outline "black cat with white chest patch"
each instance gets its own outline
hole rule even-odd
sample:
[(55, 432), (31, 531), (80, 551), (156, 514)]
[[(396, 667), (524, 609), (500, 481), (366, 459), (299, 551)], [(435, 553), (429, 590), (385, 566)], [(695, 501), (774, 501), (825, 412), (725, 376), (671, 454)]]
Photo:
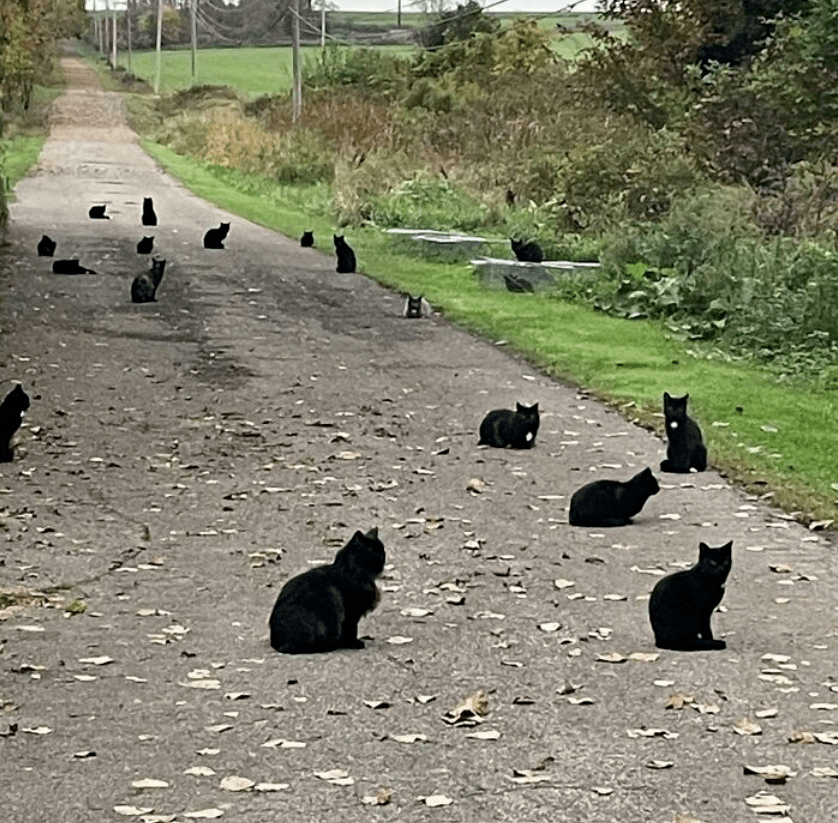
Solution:
[(649, 614), (657, 648), (682, 651), (719, 650), (727, 647), (725, 641), (714, 639), (710, 623), (712, 614), (723, 598), (726, 580), (732, 566), (732, 541), (716, 549), (700, 542), (698, 563), (689, 569), (671, 574), (658, 581), (651, 594), (649, 602)]
[(661, 471), (675, 473), (689, 473), (693, 468), (697, 471), (704, 471), (707, 466), (707, 452), (699, 426), (687, 413), (687, 402), (690, 394), (674, 398), (665, 391), (663, 398), (665, 425), (668, 442), (666, 459), (660, 463)]
[(659, 485), (650, 468), (648, 467), (625, 482), (607, 479), (600, 479), (587, 484), (576, 491), (571, 498), (569, 517), (570, 526), (613, 527), (629, 525), (632, 521), (632, 517), (639, 513), (649, 497), (659, 492)]
[(30, 399), (20, 384), (17, 384), (6, 396), (0, 404), (0, 462), (10, 462), (13, 458), (13, 450), (10, 444), (11, 439), (20, 426), (24, 414), (30, 406)]
[(152, 267), (150, 271), (141, 274), (134, 278), (131, 287), (131, 298), (133, 303), (144, 303), (156, 301), (156, 291), (159, 286), (162, 279), (167, 261), (163, 259), (154, 258), (152, 262)]
[(432, 310), (430, 305), (422, 295), (417, 296), (407, 295), (405, 301), (403, 309), (403, 316), (406, 318), (425, 318), (432, 316)]
[(203, 240), (204, 248), (211, 249), (225, 249), (224, 242), (230, 230), (230, 222), (221, 222), (217, 228), (212, 228), (206, 231)]
[(516, 402), (516, 410), (498, 409), (490, 411), (481, 422), (479, 433), (480, 437), (478, 445), (486, 445), (498, 448), (529, 449), (535, 445), (535, 441), (540, 422), (538, 402), (528, 407)]
[(343, 236), (333, 235), (334, 242), (337, 261), (336, 269), (337, 273), (351, 273), (355, 272), (357, 263), (354, 251), (345, 240)]
[(269, 619), (271, 645), (276, 651), (291, 654), (326, 652), (340, 648), (357, 649), (364, 648), (364, 642), (357, 637), (359, 619), (377, 606), (380, 594), (375, 582), (384, 569), (385, 552), (376, 527), (364, 534), (357, 530), (347, 544), (337, 552), (333, 563), (313, 568), (289, 579), (281, 589)]

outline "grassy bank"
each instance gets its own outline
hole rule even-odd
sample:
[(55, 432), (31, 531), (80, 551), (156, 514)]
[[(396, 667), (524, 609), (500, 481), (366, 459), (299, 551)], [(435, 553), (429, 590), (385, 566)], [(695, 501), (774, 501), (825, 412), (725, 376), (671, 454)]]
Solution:
[[(393, 253), (381, 231), (359, 228), (348, 233), (364, 273), (399, 291), (421, 292), (452, 321), (494, 340), (502, 339), (548, 373), (581, 386), (624, 409), (629, 417), (661, 429), (660, 411), (662, 391), (692, 394), (691, 410), (703, 425), (714, 465), (758, 493), (771, 495), (778, 504), (808, 520), (834, 517), (838, 484), (833, 454), (838, 453), (838, 432), (835, 393), (800, 385), (779, 384), (770, 374), (754, 367), (693, 358), (655, 322), (608, 317), (584, 307), (547, 297), (486, 291), (478, 286), (468, 266), (427, 263)], [(334, 224), (328, 212), (327, 187), (281, 187), (179, 156), (162, 146), (146, 143), (146, 149), (172, 174), (201, 196), (248, 219), (292, 236), (312, 228), (327, 254)]]

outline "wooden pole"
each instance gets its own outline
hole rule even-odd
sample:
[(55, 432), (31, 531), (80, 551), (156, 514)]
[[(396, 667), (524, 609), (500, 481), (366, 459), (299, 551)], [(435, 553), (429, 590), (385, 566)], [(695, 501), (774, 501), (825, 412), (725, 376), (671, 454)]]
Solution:
[(325, 4), (321, 10), (321, 49), (325, 48), (326, 32), (326, 11)]
[(191, 66), (192, 86), (196, 85), (197, 79), (197, 0), (191, 0)]
[(157, 28), (156, 35), (156, 68), (154, 86), (154, 90), (155, 94), (159, 94), (160, 89), (161, 69), (161, 54), (162, 32), (163, 0), (158, 0)]
[(293, 81), (292, 104), (292, 121), (296, 123), (300, 116), (302, 107), (301, 76), (300, 31), (299, 19), (300, 5), (299, 0), (293, 0), (292, 11), (292, 65)]
[(130, 0), (126, 7), (126, 19), (127, 51), (127, 68), (129, 73), (132, 73), (132, 45), (131, 22), (131, 5)]
[(112, 13), (112, 65), (113, 69), (117, 69), (117, 16), (115, 8)]

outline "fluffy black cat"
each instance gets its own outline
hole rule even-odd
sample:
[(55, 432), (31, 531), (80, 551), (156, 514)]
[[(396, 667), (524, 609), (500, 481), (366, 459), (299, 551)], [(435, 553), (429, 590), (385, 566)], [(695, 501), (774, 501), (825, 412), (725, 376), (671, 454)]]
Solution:
[(726, 641), (714, 639), (710, 624), (712, 614), (721, 601), (732, 562), (732, 541), (720, 547), (710, 547), (700, 542), (698, 563), (692, 568), (669, 575), (658, 581), (652, 592), (649, 603), (649, 614), (657, 648), (683, 651), (726, 649)]
[(334, 242), (337, 259), (337, 264), (336, 271), (339, 273), (352, 273), (356, 271), (356, 258), (353, 249), (348, 245), (343, 236), (332, 235)]
[(145, 197), (143, 201), (142, 218), (142, 225), (147, 226), (157, 226), (157, 217), (153, 205), (153, 199), (150, 197)]
[(230, 222), (221, 222), (218, 228), (212, 228), (207, 231), (204, 236), (203, 241), (204, 248), (211, 249), (225, 249), (224, 241), (228, 234), (230, 229)]
[(540, 263), (544, 261), (544, 253), (540, 246), (535, 242), (525, 242), (514, 238), (510, 240), (512, 250), (518, 261)]
[(84, 273), (96, 274), (94, 270), (86, 268), (80, 265), (78, 259), (58, 259), (53, 262), (52, 269), (53, 273), (62, 274), (86, 274)]
[(707, 451), (703, 442), (701, 430), (696, 422), (687, 415), (687, 402), (690, 394), (675, 398), (665, 392), (663, 398), (663, 405), (666, 431), (668, 439), (667, 458), (660, 463), (661, 471), (675, 473), (689, 473), (692, 467), (701, 472), (707, 468)]
[(534, 286), (525, 278), (511, 274), (505, 274), (503, 275), (507, 290), (514, 293), (530, 293), (534, 292)]
[(152, 262), (152, 268), (149, 272), (144, 272), (134, 278), (131, 287), (131, 300), (135, 303), (144, 303), (156, 301), (156, 291), (162, 279), (166, 264), (166, 260), (154, 258)]
[(106, 205), (97, 205), (95, 206), (91, 206), (89, 210), (89, 217), (92, 219), (111, 219), (106, 213)]
[(648, 467), (625, 482), (607, 479), (596, 480), (583, 486), (574, 493), (571, 499), (569, 515), (570, 525), (580, 526), (611, 527), (629, 525), (633, 516), (639, 513), (649, 497), (659, 492), (659, 485), (650, 468)]
[(304, 231), (300, 239), (300, 245), (303, 247), (314, 247), (314, 236), (312, 231)]
[(498, 409), (489, 412), (480, 424), (480, 437), (478, 445), (487, 445), (498, 448), (528, 449), (534, 446), (540, 420), (539, 416), (538, 403), (528, 407), (516, 402), (516, 410)]
[(153, 251), (154, 240), (154, 236), (145, 236), (137, 243), (136, 250), (137, 254), (149, 254)]
[(380, 597), (375, 581), (384, 569), (385, 552), (376, 527), (364, 534), (357, 530), (348, 543), (337, 552), (333, 563), (308, 570), (288, 580), (280, 591), (269, 619), (271, 645), (277, 651), (292, 654), (329, 651), (340, 648), (361, 649), (365, 643), (357, 637), (358, 623), (361, 617), (376, 607)]
[(406, 318), (419, 318), (430, 317), (432, 313), (431, 307), (425, 298), (421, 295), (415, 297), (411, 295), (407, 295), (403, 309), (403, 316)]
[(23, 415), (30, 405), (30, 399), (19, 383), (6, 396), (0, 405), (0, 462), (10, 462), (13, 458), (13, 450), (10, 445), (11, 439), (20, 426)]
[(37, 246), (38, 255), (43, 256), (52, 257), (55, 251), (57, 245), (56, 242), (46, 235), (43, 235)]

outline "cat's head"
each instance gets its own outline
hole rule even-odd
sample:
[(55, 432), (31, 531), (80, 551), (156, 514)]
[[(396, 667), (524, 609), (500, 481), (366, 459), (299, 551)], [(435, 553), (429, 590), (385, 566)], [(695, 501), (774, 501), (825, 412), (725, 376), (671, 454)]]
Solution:
[(30, 406), (30, 399), (22, 387), (22, 385), (18, 383), (9, 393), (6, 398), (6, 400), (13, 408), (21, 413), (25, 412)]
[(423, 296), (421, 295), (415, 297), (409, 294), (406, 297), (404, 309), (404, 316), (410, 318), (421, 317), (422, 311), (422, 304)]
[(301, 242), (306, 243), (313, 243), (314, 240), (313, 231), (304, 231), (301, 237)]
[(699, 548), (699, 559), (698, 566), (704, 576), (713, 578), (723, 582), (731, 569), (732, 561), (732, 550), (733, 540), (720, 547), (711, 547), (701, 541)]
[(219, 228), (224, 231), (228, 231), (230, 227), (230, 222), (220, 222), (220, 224)]
[(333, 238), (334, 244), (336, 248), (342, 246), (345, 242), (344, 235), (339, 235), (333, 234)]
[(144, 243), (152, 243), (154, 239), (154, 236), (144, 236), (141, 242)]
[(153, 203), (151, 197), (144, 197), (143, 202), (144, 207), (151, 207)]
[(359, 530), (355, 532), (350, 540), (337, 554), (335, 560), (335, 565), (347, 567), (360, 571), (371, 577), (377, 577), (383, 571), (386, 557), (384, 547), (378, 535), (378, 530), (376, 526), (364, 534)]
[(664, 392), (663, 399), (663, 406), (664, 414), (668, 428), (678, 428), (677, 423), (684, 420), (687, 415), (687, 404), (689, 397), (689, 393), (679, 397), (672, 397), (668, 392)]
[(518, 414), (529, 416), (537, 419), (539, 415), (538, 403), (537, 402), (530, 406), (526, 406), (516, 401), (516, 410)]
[(632, 481), (642, 487), (646, 494), (650, 496), (658, 493), (660, 489), (659, 484), (650, 467), (648, 467), (633, 477)]

